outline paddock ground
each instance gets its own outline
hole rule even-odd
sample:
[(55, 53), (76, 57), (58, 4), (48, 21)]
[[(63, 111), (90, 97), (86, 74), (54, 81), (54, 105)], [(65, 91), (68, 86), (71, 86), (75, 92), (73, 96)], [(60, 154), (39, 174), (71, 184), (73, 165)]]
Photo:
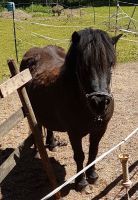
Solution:
[[(115, 100), (115, 109), (113, 117), (109, 124), (107, 131), (100, 143), (99, 150), (99, 155), (113, 147), (123, 139), (138, 126), (138, 63), (129, 63), (125, 64), (118, 64), (113, 72), (112, 89)], [(34, 157), (31, 148), (21, 159), (16, 167), (11, 172), (1, 185), (1, 195), (0, 199), (7, 200), (39, 200), (49, 192), (50, 192), (50, 188), (49, 183), (45, 175), (38, 155)], [(84, 200), (123, 200), (127, 199), (125, 195), (125, 190), (121, 190), (121, 165), (118, 156), (120, 150), (118, 149), (105, 158), (96, 165), (97, 171), (99, 174), (99, 178), (97, 182), (89, 188), (89, 194), (85, 194), (77, 193), (74, 189), (74, 184), (71, 184), (63, 189), (62, 194), (65, 200), (75, 200), (79, 199)], [(54, 167), (59, 183), (60, 185), (65, 180), (75, 174), (76, 170), (76, 166), (74, 162), (70, 143), (66, 147), (62, 147), (56, 152), (48, 152), (51, 161)], [(23, 140), (27, 136), (28, 130), (27, 122), (25, 120), (20, 123), (3, 138), (0, 142), (0, 163), (6, 158), (8, 154), (14, 150)], [(138, 198), (138, 133), (128, 141), (127, 145), (122, 145), (122, 151), (128, 153), (130, 156), (129, 162), (130, 170), (130, 177), (133, 183), (132, 187), (130, 191), (131, 200), (137, 200)], [(21, 105), (16, 94), (14, 94), (4, 100), (0, 100), (0, 124)], [(87, 161), (88, 149), (88, 137), (83, 139), (83, 146), (85, 151), (86, 159)], [(56, 133), (56, 137), (68, 141), (67, 135), (63, 133)], [(19, 157), (14, 157), (17, 162)]]

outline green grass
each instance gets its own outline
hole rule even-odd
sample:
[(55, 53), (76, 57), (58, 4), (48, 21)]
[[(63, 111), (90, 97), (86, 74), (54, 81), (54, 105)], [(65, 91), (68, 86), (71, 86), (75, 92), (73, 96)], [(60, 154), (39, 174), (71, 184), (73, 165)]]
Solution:
[(52, 8), (50, 6), (46, 6), (33, 4), (32, 5), (26, 8), (25, 7), (25, 11), (32, 14), (32, 17), (43, 17), (50, 16), (52, 13)]
[(51, 7), (47, 6), (39, 5), (36, 5), (34, 4), (30, 6), (26, 8), (25, 7), (25, 11), (29, 12), (27, 13), (33, 12), (37, 12), (48, 13), (52, 12), (51, 9), (52, 11)]
[[(68, 12), (68, 16), (63, 14), (59, 17), (55, 16), (48, 15), (47, 13), (41, 12), (33, 12), (33, 18), (28, 20), (20, 21), (16, 21), (17, 46), (18, 50), (19, 58), (19, 63), (21, 60), (23, 55), (27, 50), (33, 46), (44, 46), (50, 44), (55, 44), (61, 46), (67, 50), (69, 46), (69, 41), (63, 39), (70, 39), (71, 35), (73, 31), (77, 31), (85, 27), (89, 27), (98, 28), (102, 29), (106, 31), (112, 36), (114, 36), (114, 29), (115, 19), (111, 18), (110, 22), (111, 24), (111, 28), (109, 32), (108, 21), (108, 7), (95, 7), (96, 17), (94, 25), (93, 9), (89, 7), (90, 8), (82, 8), (80, 17), (80, 9), (74, 11), (73, 17), (71, 17)], [(13, 30), (12, 19), (6, 19), (0, 18), (0, 80), (9, 75), (7, 64), (7, 59), (12, 58), (16, 60), (14, 44)], [(138, 61), (138, 44), (131, 41), (119, 40), (117, 47), (117, 54), (118, 62), (125, 62)], [(58, 26), (81, 26), (79, 27), (50, 27), (42, 26), (34, 24), (31, 24), (31, 21), (46, 24)], [(138, 39), (135, 35), (129, 34), (124, 33), (123, 38), (129, 40), (133, 40), (138, 41)], [(128, 23), (128, 19), (124, 18), (119, 20), (119, 27), (126, 27)], [(33, 35), (33, 31), (38, 34), (57, 39), (60, 40), (52, 40), (44, 39), (40, 37)], [(122, 7), (125, 12), (129, 15), (132, 13), (133, 7)], [(111, 7), (111, 14), (115, 13), (116, 9), (115, 7)], [(135, 13), (134, 19), (138, 21), (138, 17)], [(134, 26), (138, 27), (137, 21)], [(130, 28), (133, 28), (132, 24)]]

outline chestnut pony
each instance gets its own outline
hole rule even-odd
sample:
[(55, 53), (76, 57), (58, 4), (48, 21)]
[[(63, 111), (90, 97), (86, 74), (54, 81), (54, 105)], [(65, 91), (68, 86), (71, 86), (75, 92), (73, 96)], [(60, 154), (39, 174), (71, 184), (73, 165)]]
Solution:
[[(116, 61), (116, 58), (114, 46), (121, 36), (121, 35), (111, 38), (109, 36), (105, 31), (88, 28), (74, 33), (72, 35), (70, 48), (66, 54), (63, 48), (52, 45), (41, 48), (35, 47), (26, 52), (22, 60), (20, 68), (22, 70), (29, 68), (33, 78), (27, 85), (27, 91), (40, 127), (43, 126), (47, 128), (47, 136), (46, 143), (50, 149), (54, 148), (58, 143), (54, 138), (53, 131), (67, 132), (71, 143), (74, 154), (74, 159), (77, 166), (77, 172), (83, 168), (84, 154), (82, 147), (82, 138), (89, 133), (89, 155), (87, 164), (91, 163), (96, 157), (98, 150), (98, 146), (101, 139), (107, 128), (107, 125), (112, 116), (114, 108), (114, 102), (110, 87), (111, 73)], [(85, 174), (80, 175), (75, 181), (78, 191), (85, 187), (88, 183), (92, 183), (99, 177), (95, 170), (95, 166), (93, 166), (87, 170)]]

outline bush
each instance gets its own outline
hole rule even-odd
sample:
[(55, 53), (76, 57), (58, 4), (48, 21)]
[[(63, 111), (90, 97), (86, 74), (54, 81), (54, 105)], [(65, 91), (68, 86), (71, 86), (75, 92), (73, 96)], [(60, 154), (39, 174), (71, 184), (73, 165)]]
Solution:
[(43, 6), (39, 4), (40, 5), (33, 4), (30, 6), (25, 8), (26, 11), (29, 12), (38, 12), (47, 13), (51, 13), (51, 7), (47, 6)]
[(4, 9), (2, 5), (0, 5), (0, 11), (1, 13)]
[(55, 14), (57, 13), (58, 15), (59, 17), (62, 11), (63, 9), (64, 11), (64, 7), (60, 5), (57, 5), (52, 8), (52, 13)]

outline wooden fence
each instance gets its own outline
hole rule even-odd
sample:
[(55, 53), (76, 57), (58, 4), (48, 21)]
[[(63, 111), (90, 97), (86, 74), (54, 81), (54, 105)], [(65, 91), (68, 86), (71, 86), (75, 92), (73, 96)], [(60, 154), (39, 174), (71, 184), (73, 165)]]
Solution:
[[(13, 114), (6, 120), (0, 125), (0, 139), (6, 135), (14, 126), (26, 117), (27, 117), (28, 123), (32, 133), (27, 137), (17, 149), (15, 149), (2, 165), (0, 167), (0, 173), (1, 171), (0, 180), (0, 184), (15, 166), (16, 164), (15, 159), (15, 155), (19, 157), (20, 159), (20, 156), (22, 149), (31, 147), (34, 144), (38, 149), (41, 158), (43, 163), (44, 168), (52, 186), (52, 189), (55, 189), (57, 186), (57, 184), (55, 176), (50, 162), (48, 158), (48, 155), (43, 143), (42, 133), (37, 123), (32, 107), (25, 88), (24, 85), (29, 81), (32, 79), (29, 69), (27, 69), (19, 73), (18, 69), (17, 69), (13, 60), (9, 60), (8, 63), (9, 69), (11, 73), (12, 77), (8, 80), (2, 84), (0, 86), (0, 98), (4, 98), (9, 95), (13, 92), (17, 90), (20, 99), (22, 103), (22, 107), (21, 107)], [(59, 199), (60, 198), (60, 194), (59, 192), (55, 194), (55, 199)]]

